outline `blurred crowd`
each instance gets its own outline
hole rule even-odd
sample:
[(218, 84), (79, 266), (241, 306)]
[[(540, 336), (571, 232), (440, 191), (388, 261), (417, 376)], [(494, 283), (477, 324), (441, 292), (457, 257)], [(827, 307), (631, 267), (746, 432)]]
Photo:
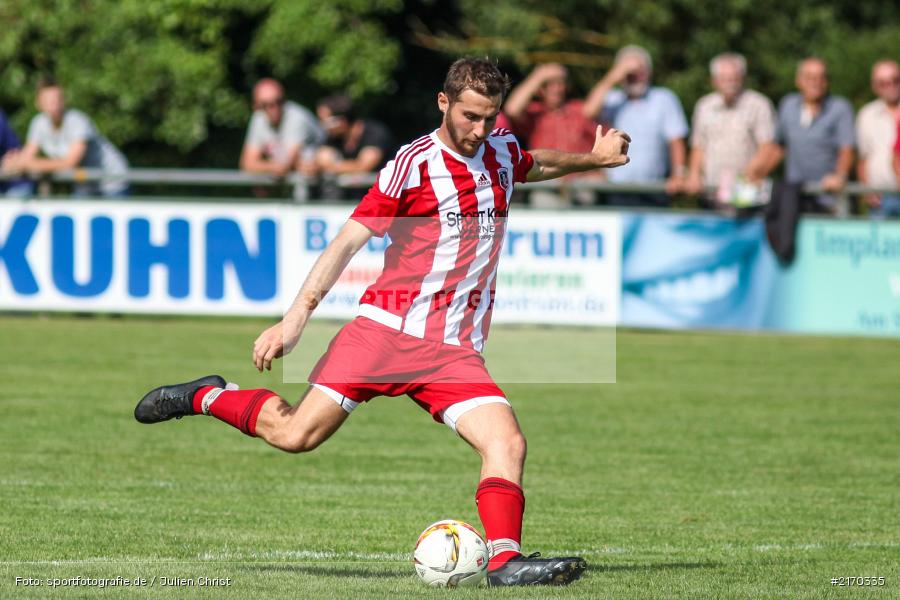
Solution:
[[(572, 203), (667, 207), (678, 194), (696, 197), (702, 207), (719, 208), (793, 192), (799, 196), (803, 212), (835, 213), (840, 192), (852, 178), (867, 187), (896, 191), (900, 177), (900, 65), (894, 60), (880, 60), (871, 67), (871, 86), (875, 97), (856, 114), (848, 100), (829, 91), (828, 67), (823, 59), (811, 57), (798, 62), (795, 80), (796, 90), (781, 98), (777, 107), (765, 95), (745, 87), (748, 65), (741, 54), (725, 53), (713, 58), (709, 67), (712, 91), (696, 102), (689, 122), (679, 97), (671, 90), (653, 84), (653, 60), (646, 50), (633, 44), (618, 51), (612, 67), (583, 99), (571, 97), (567, 69), (560, 64), (541, 64), (509, 92), (496, 126), (511, 129), (527, 148), (548, 148), (581, 153), (591, 150), (598, 125), (624, 130), (632, 136), (628, 166), (589, 175), (616, 184), (631, 184), (632, 190), (599, 195), (586, 187), (531, 191), (529, 200), (536, 206), (564, 206)], [(286, 98), (282, 84), (267, 77), (253, 88), (253, 109), (239, 161), (241, 170), (283, 177), (297, 171), (321, 183), (317, 195), (330, 200), (345, 197), (348, 192), (335, 183), (337, 175), (376, 173), (393, 155), (397, 147), (388, 128), (377, 120), (360, 117), (348, 95), (324, 97), (312, 110)], [(36, 95), (37, 114), (31, 121), (23, 145), (0, 111), (0, 164), (6, 177), (0, 192), (9, 195), (31, 195), (33, 184), (25, 175), (83, 168), (101, 169), (107, 176), (102, 183), (76, 183), (74, 194), (116, 196), (128, 194), (127, 159), (97, 128), (88, 115), (66, 105), (64, 91), (56, 81), (41, 80)], [(862, 197), (872, 217), (900, 217), (900, 192), (887, 191)], [(773, 189), (772, 177), (780, 165), (784, 173)], [(818, 188), (815, 194), (802, 193), (809, 185)]]
[[(746, 87), (747, 61), (738, 53), (723, 53), (710, 61), (711, 92), (697, 101), (689, 124), (679, 98), (668, 88), (653, 85), (653, 63), (648, 51), (638, 46), (626, 46), (617, 53), (613, 66), (583, 100), (569, 97), (567, 71), (559, 64), (540, 65), (510, 93), (500, 121), (531, 147), (548, 146), (579, 153), (591, 149), (597, 124), (623, 130), (631, 134), (630, 164), (602, 174), (609, 182), (624, 184), (664, 183), (665, 193), (614, 193), (605, 198), (608, 204), (618, 206), (670, 206), (675, 194), (698, 196), (701, 205), (712, 208), (732, 206), (739, 200), (753, 201), (753, 195), (795, 193), (804, 212), (835, 213), (839, 193), (853, 177), (866, 187), (890, 190), (897, 188), (900, 171), (900, 69), (895, 60), (880, 60), (871, 67), (871, 83), (875, 98), (855, 114), (849, 101), (830, 92), (827, 64), (821, 59), (811, 57), (798, 62), (795, 80), (796, 90), (780, 100), (777, 109), (769, 97)], [(875, 217), (900, 217), (900, 193), (868, 193), (863, 200)], [(595, 202), (594, 197), (564, 199), (547, 193), (540, 199), (552, 204), (569, 201)], [(783, 162), (783, 184), (772, 189), (768, 179)], [(802, 194), (806, 186), (818, 187), (821, 193)]]

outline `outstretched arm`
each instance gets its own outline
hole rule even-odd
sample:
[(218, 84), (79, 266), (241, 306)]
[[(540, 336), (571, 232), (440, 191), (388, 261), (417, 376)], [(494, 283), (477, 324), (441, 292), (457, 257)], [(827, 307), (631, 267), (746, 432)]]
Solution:
[(540, 149), (531, 151), (534, 161), (534, 165), (526, 177), (529, 182), (549, 180), (573, 173), (582, 172), (602, 168), (609, 168), (621, 166), (630, 162), (627, 153), (631, 138), (624, 132), (614, 129), (609, 129), (604, 136), (602, 132), (602, 127), (598, 126), (594, 145), (591, 153), (571, 153), (554, 150)]
[(295, 300), (280, 322), (264, 331), (255, 342), (253, 350), (253, 361), (258, 370), (271, 370), (272, 361), (290, 352), (296, 345), (308, 320), (312, 313), (337, 280), (352, 258), (373, 235), (368, 228), (354, 220), (348, 220), (334, 240), (332, 240), (314, 265), (301, 288)]

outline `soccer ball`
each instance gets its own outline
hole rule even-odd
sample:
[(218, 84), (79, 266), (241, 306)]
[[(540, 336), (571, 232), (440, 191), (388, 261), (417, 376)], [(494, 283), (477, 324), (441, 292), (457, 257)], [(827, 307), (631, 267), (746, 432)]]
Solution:
[(471, 526), (458, 520), (442, 520), (431, 525), (422, 532), (417, 541), (413, 556), (416, 573), (423, 582), (433, 587), (469, 587), (478, 585), (485, 579), (488, 562), (488, 549), (483, 537)]

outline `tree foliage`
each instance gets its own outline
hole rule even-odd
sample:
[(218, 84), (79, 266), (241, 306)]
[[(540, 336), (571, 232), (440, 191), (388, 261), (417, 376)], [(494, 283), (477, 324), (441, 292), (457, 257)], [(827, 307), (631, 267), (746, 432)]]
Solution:
[(185, 151), (206, 140), (208, 124), (234, 124), (246, 114), (246, 103), (227, 86), (226, 60), (230, 47), (225, 33), (234, 3), (219, 1), (170, 0), (154, 2), (135, 0), (60, 1), (8, 0), (0, 5), (0, 20), (5, 26), (0, 41), (0, 75), (4, 83), (0, 91), (4, 106), (19, 106), (13, 117), (21, 131), (33, 111), (34, 84), (41, 75), (53, 75), (66, 89), (69, 104), (87, 111), (103, 131), (118, 144), (150, 139)]
[(462, 17), (455, 30), (432, 31), (420, 26), (415, 36), (420, 44), (446, 52), (490, 53), (514, 63), (523, 75), (532, 65), (552, 59), (570, 66), (577, 86), (585, 91), (608, 69), (616, 49), (631, 42), (645, 46), (652, 54), (658, 81), (673, 88), (688, 110), (709, 88), (708, 61), (719, 52), (736, 51), (745, 54), (749, 64), (749, 83), (776, 100), (792, 89), (796, 63), (805, 56), (818, 55), (828, 60), (832, 76), (832, 89), (859, 104), (870, 97), (868, 82), (870, 64), (882, 57), (898, 58), (897, 42), (900, 38), (900, 9), (896, 4), (865, 0), (838, 0), (827, 3), (805, 0), (670, 0), (638, 1), (616, 0), (498, 0), (488, 3), (477, 0), (460, 0)]
[(123, 146), (135, 164), (234, 165), (250, 109), (250, 88), (259, 77), (272, 74), (285, 82), (290, 97), (309, 105), (325, 93), (345, 90), (361, 101), (363, 112), (377, 111), (402, 138), (435, 124), (434, 93), (450, 60), (462, 54), (495, 56), (518, 78), (539, 62), (558, 61), (570, 66), (577, 91), (584, 92), (608, 69), (616, 49), (629, 42), (645, 45), (654, 57), (657, 81), (674, 89), (689, 112), (697, 98), (709, 90), (708, 61), (725, 50), (742, 52), (749, 60), (749, 84), (776, 100), (792, 89), (795, 62), (806, 55), (820, 55), (830, 63), (833, 90), (859, 105), (870, 98), (869, 67), (878, 57), (898, 57), (899, 5), (869, 0), (656, 0), (455, 0), (112, 0), (3, 0), (0, 4), (0, 106), (11, 114), (20, 134), (33, 114), (34, 85), (41, 74), (54, 74), (67, 89), (70, 104), (87, 112), (110, 139)]
[(41, 75), (52, 74), (65, 86), (69, 104), (87, 112), (109, 138), (118, 144), (171, 147), (183, 153), (209, 140), (210, 127), (243, 128), (250, 113), (248, 91), (256, 77), (272, 73), (297, 87), (318, 86), (322, 89), (345, 89), (358, 98), (387, 90), (401, 45), (386, 34), (377, 17), (402, 10), (402, 0), (270, 0), (251, 2), (230, 0), (7, 0), (0, 4), (0, 20), (4, 25), (0, 43), (0, 104), (12, 113), (17, 130), (24, 132), (33, 112), (34, 85)]

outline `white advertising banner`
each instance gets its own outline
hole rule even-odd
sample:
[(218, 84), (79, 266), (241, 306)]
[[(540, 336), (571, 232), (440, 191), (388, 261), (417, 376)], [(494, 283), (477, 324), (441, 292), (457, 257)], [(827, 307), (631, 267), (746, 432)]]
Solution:
[[(167, 202), (7, 201), (0, 203), (0, 310), (243, 315), (281, 315), (317, 258), (350, 214), (352, 207), (286, 206), (282, 204), (216, 204)], [(512, 209), (499, 271), (493, 321), (515, 323), (614, 325), (617, 319), (620, 284), (621, 239), (618, 215), (597, 213), (517, 211)], [(356, 314), (358, 299), (380, 272), (388, 239), (373, 238), (355, 258), (317, 310), (320, 317), (349, 318)]]
[(593, 213), (511, 210), (509, 218), (509, 226), (499, 267), (494, 322), (542, 323), (551, 324), (584, 324), (614, 326), (617, 322), (620, 292), (621, 240), (618, 215), (611, 213)]

